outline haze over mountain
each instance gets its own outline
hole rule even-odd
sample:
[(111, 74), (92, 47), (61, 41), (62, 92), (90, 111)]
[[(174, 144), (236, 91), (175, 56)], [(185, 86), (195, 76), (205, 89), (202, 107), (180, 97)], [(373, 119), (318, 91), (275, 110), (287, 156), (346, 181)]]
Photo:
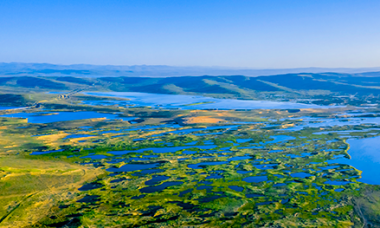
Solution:
[(242, 75), (251, 77), (295, 73), (319, 73), (330, 72), (356, 74), (356, 73), (373, 72), (380, 71), (380, 67), (374, 68), (320, 68), (316, 67), (304, 68), (274, 69), (262, 69), (240, 68), (216, 67), (181, 66), (153, 65), (133, 65), (129, 66), (117, 65), (92, 65), (86, 64), (64, 65), (60, 65), (45, 63), (0, 63), (0, 76), (59, 76), (92, 77), (106, 77), (118, 76), (141, 77), (161, 77), (184, 76), (200, 76), (207, 75), (211, 76), (230, 75)]

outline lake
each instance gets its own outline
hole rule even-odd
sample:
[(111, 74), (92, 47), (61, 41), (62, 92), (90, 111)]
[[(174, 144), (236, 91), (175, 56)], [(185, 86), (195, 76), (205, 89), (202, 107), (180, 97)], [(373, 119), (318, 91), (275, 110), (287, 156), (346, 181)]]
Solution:
[(357, 180), (369, 184), (380, 184), (380, 137), (372, 137), (374, 138), (352, 139), (348, 139), (346, 142), (350, 144), (350, 148), (347, 153), (351, 156), (351, 159), (343, 158), (333, 160), (327, 162), (331, 164), (336, 163), (345, 164), (350, 165), (354, 167), (359, 170), (363, 171), (362, 174), (362, 178)]
[[(111, 101), (111, 104), (117, 104), (123, 106), (127, 106), (131, 105), (138, 106), (150, 106), (154, 108), (179, 109), (219, 109), (223, 110), (240, 109), (292, 109), (315, 108), (331, 108), (331, 106), (321, 106), (317, 105), (287, 102), (265, 101), (246, 100), (228, 99), (220, 99), (201, 96), (183, 95), (161, 94), (130, 92), (82, 92), (86, 95), (107, 97), (124, 98), (131, 99), (124, 101)], [(85, 104), (96, 105), (102, 104), (106, 101), (84, 101)]]
[(27, 118), (29, 123), (49, 123), (61, 121), (80, 120), (85, 119), (96, 118), (119, 119), (121, 119), (125, 121), (129, 121), (134, 119), (134, 117), (120, 117), (116, 114), (110, 114), (100, 113), (92, 111), (84, 111), (82, 112), (52, 112), (30, 113), (17, 113), (2, 115), (0, 117), (26, 118)]
[(0, 106), (0, 110), (5, 110), (14, 109), (25, 108), (23, 107), (6, 106)]

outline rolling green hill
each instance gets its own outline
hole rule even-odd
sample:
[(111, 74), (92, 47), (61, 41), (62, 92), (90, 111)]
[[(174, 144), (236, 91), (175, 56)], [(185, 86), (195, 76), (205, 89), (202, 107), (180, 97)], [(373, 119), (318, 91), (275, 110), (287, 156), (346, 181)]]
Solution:
[(158, 78), (144, 77), (71, 77), (67, 76), (63, 77), (36, 77), (30, 76), (8, 77), (0, 77), (0, 86), (3, 91), (66, 91), (77, 90), (100, 91), (133, 92), (163, 93), (168, 94), (200, 94), (221, 97), (228, 97), (248, 99), (254, 99), (259, 97), (263, 94), (281, 94), (309, 96), (324, 95), (328, 94), (333, 95), (352, 95), (365, 96), (372, 95), (376, 96), (380, 94), (380, 77), (375, 76), (375, 73), (351, 74), (328, 73), (316, 74), (303, 73), (301, 74), (289, 74), (257, 77), (235, 76), (200, 76), (194, 77), (190, 76)]

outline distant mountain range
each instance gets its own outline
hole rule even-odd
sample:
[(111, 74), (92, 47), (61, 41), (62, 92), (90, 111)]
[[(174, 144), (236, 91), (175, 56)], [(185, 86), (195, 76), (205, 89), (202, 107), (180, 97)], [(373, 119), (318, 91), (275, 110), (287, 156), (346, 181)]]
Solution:
[(85, 64), (67, 65), (59, 65), (44, 63), (0, 63), (0, 76), (63, 76), (86, 77), (116, 77), (120, 76), (133, 77), (166, 77), (189, 76), (202, 76), (206, 75), (211, 76), (221, 76), (240, 75), (252, 77), (285, 74), (308, 73), (322, 73), (329, 72), (355, 74), (361, 74), (367, 72), (373, 72), (371, 73), (367, 73), (366, 76), (379, 76), (380, 67), (376, 68), (304, 68), (282, 69), (251, 69), (235, 68), (213, 67), (187, 67), (156, 65), (144, 65), (124, 66), (102, 65), (89, 65)]

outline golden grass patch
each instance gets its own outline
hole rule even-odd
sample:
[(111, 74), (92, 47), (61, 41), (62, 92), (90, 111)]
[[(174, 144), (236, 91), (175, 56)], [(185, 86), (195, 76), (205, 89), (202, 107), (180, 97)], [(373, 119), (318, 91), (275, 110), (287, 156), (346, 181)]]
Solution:
[(67, 133), (58, 133), (56, 134), (46, 135), (37, 137), (37, 140), (41, 140), (44, 143), (50, 146), (58, 146), (58, 142), (61, 138), (62, 139), (68, 135)]
[(189, 117), (184, 119), (184, 123), (189, 124), (206, 123), (218, 123), (224, 121), (223, 119), (218, 118), (214, 118), (206, 116), (201, 116), (197, 117)]

